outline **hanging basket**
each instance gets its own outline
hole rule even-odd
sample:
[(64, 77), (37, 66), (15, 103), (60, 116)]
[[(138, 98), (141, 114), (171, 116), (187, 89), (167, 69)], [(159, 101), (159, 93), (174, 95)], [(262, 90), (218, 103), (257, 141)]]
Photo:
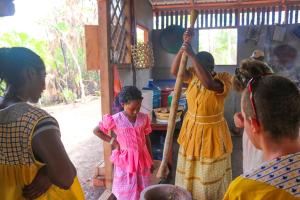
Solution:
[(150, 43), (137, 43), (137, 44), (132, 46), (131, 51), (132, 49), (132, 55), (134, 67), (138, 69), (145, 69), (153, 67), (154, 63), (153, 51), (152, 46)]

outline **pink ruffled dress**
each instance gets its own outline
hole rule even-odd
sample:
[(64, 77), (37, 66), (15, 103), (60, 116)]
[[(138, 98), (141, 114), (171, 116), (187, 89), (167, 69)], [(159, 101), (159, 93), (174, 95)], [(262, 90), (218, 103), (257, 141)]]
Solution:
[(102, 122), (99, 123), (99, 129), (105, 133), (111, 130), (117, 135), (116, 139), (120, 145), (120, 150), (112, 150), (111, 160), (114, 164), (114, 178), (112, 191), (117, 198), (121, 200), (138, 200), (140, 196), (141, 191), (150, 184), (150, 170), (152, 163), (152, 159), (146, 145), (146, 137), (144, 137), (152, 132), (151, 128), (150, 119), (147, 114), (142, 113), (138, 113), (135, 123), (131, 123), (123, 113), (122, 111), (114, 115), (104, 115)]

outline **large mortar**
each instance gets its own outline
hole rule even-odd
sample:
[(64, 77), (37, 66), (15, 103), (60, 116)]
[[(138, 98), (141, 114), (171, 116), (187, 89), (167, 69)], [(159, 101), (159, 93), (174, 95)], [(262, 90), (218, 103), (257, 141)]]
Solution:
[(140, 200), (192, 200), (192, 198), (189, 192), (182, 188), (174, 185), (168, 184), (159, 184), (157, 185), (153, 185), (146, 188), (141, 192)]

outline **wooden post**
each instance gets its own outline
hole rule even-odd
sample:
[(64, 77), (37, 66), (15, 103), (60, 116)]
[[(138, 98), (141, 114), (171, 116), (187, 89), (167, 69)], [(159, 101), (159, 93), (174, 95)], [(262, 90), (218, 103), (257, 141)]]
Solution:
[[(110, 7), (109, 0), (98, 0), (98, 8), (99, 32), (99, 45), (101, 48), (99, 54), (99, 59), (102, 64), (100, 73), (101, 89), (101, 102), (102, 114), (111, 114), (112, 109), (113, 93), (113, 69), (111, 64), (110, 51), (111, 44), (110, 43), (111, 39), (110, 20)], [(109, 159), (111, 154), (111, 145), (107, 143), (104, 143), (104, 150), (105, 172), (105, 180), (106, 188), (111, 189), (112, 185), (112, 164)]]
[[(167, 132), (164, 145), (163, 156), (161, 164), (159, 168), (156, 176), (161, 179), (167, 178), (169, 172), (168, 171), (167, 164), (169, 156), (171, 152), (171, 146), (173, 142), (173, 136), (175, 128), (176, 120), (176, 115), (178, 107), (178, 103), (181, 93), (183, 78), (184, 71), (186, 68), (187, 61), (188, 59), (187, 54), (183, 53), (181, 58), (180, 65), (178, 71), (174, 89), (174, 95), (172, 99), (169, 118), (168, 123)], [(190, 26), (193, 28), (198, 15), (198, 11), (194, 10), (192, 10), (191, 15), (191, 21)]]
[[(134, 19), (131, 19), (131, 12), (130, 7), (131, 9), (131, 4), (130, 0), (126, 0), (125, 2), (125, 6), (124, 10), (125, 16), (127, 16), (125, 20), (126, 20), (125, 24), (126, 36), (126, 48), (129, 50), (126, 53), (125, 62), (126, 64), (130, 64), (131, 62), (131, 42), (132, 38), (131, 32), (132, 34), (132, 28), (136, 28), (135, 27), (131, 27), (132, 21)], [(135, 25), (134, 23), (133, 25)]]

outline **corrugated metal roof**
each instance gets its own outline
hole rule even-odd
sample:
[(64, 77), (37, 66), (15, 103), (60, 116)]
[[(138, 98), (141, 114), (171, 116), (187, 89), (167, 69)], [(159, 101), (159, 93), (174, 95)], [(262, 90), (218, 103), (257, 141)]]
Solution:
[[(183, 4), (190, 4), (191, 0), (149, 0), (151, 4), (155, 6), (158, 5), (166, 5)], [(226, 2), (238, 2), (238, 0), (194, 0), (194, 3), (209, 3)]]

